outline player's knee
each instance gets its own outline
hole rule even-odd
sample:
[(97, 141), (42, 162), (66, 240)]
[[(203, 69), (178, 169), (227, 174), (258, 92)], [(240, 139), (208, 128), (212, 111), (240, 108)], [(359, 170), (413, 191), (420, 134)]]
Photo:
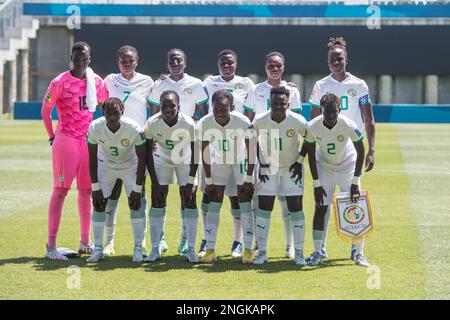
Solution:
[(69, 188), (54, 188), (54, 192), (60, 199), (64, 199), (67, 195), (69, 190)]
[(230, 205), (232, 209), (238, 209), (240, 208), (239, 204), (239, 200), (238, 196), (230, 196), (229, 198), (230, 202)]

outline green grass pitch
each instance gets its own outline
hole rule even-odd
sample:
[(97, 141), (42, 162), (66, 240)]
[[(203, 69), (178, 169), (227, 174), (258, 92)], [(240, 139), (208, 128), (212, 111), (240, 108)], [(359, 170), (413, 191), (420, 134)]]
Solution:
[[(222, 209), (217, 251), (220, 261), (214, 265), (191, 265), (176, 254), (179, 235), (178, 195), (173, 186), (170, 194), (166, 236), (170, 248), (160, 263), (139, 265), (131, 263), (132, 245), (132, 233), (125, 197), (121, 198), (116, 237), (116, 256), (106, 259), (99, 264), (87, 265), (84, 258), (64, 262), (44, 260), (47, 225), (47, 210), (51, 187), (51, 155), (44, 128), (40, 121), (22, 121), (0, 120), (0, 291), (0, 299), (281, 299), (450, 299), (450, 221), (449, 217), (450, 199), (448, 191), (450, 184), (450, 125), (377, 124), (376, 163), (374, 170), (363, 177), (363, 187), (371, 192), (375, 214), (376, 232), (367, 240), (365, 252), (374, 267), (367, 269), (355, 266), (349, 258), (349, 244), (337, 238), (334, 228), (330, 228), (328, 247), (330, 260), (319, 267), (305, 267), (301, 270), (283, 256), (285, 244), (278, 204), (274, 210), (268, 248), (269, 263), (262, 266), (245, 266), (229, 256), (232, 239), (232, 222), (227, 199)], [(79, 225), (76, 207), (76, 191), (72, 189), (66, 201), (57, 246), (74, 248), (78, 247)], [(310, 176), (308, 170), (304, 203), (307, 227), (305, 242), (305, 255), (312, 252), (312, 196)], [(79, 274), (80, 288), (74, 281)]]

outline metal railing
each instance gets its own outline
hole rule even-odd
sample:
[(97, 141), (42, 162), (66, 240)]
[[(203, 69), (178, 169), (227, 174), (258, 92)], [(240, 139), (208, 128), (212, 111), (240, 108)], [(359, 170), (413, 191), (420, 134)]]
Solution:
[(16, 27), (19, 20), (21, 19), (23, 10), (23, 0), (8, 0), (0, 5), (0, 39), (4, 39), (5, 35), (5, 30), (8, 28), (12, 28)]

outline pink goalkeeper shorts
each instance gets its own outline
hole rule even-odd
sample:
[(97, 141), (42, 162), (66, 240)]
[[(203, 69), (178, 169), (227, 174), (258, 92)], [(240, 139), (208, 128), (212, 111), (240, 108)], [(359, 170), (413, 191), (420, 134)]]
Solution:
[(77, 181), (77, 189), (82, 190), (91, 189), (91, 182), (89, 170), (89, 159), (87, 143), (85, 139), (80, 140), (60, 133), (56, 133), (52, 146), (53, 173), (54, 183), (54, 188), (69, 188), (70, 190), (74, 177)]

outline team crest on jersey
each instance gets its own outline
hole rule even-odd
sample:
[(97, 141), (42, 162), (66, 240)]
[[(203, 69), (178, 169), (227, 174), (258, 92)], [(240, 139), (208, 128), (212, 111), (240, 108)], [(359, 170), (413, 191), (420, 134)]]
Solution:
[(135, 89), (138, 94), (142, 94), (145, 90), (145, 89), (142, 85), (138, 85), (140, 86), (136, 86), (138, 87)]
[(183, 94), (186, 95), (191, 95), (192, 93), (192, 89), (188, 88), (186, 88), (185, 90), (184, 88)]
[(50, 93), (49, 92), (45, 99), (46, 102), (50, 103), (52, 99), (52, 94)]
[(337, 139), (339, 142), (343, 142), (345, 139), (346, 138), (342, 135), (339, 135), (337, 138)]
[(230, 137), (234, 140), (237, 140), (239, 136), (238, 132), (236, 131), (232, 133), (231, 133)]
[(130, 145), (130, 140), (128, 139), (122, 139), (121, 142), (122, 146), (126, 146), (125, 147)]
[(243, 89), (244, 88), (243, 84), (239, 83), (238, 83), (236, 84), (235, 85), (235, 89)]
[(184, 140), (184, 139), (186, 136), (186, 134), (184, 133), (179, 133), (178, 136), (178, 140), (180, 141)]
[(355, 89), (349, 89), (347, 92), (347, 94), (351, 97), (357, 96), (356, 95), (357, 93)]
[(287, 129), (286, 135), (289, 137), (293, 137), (295, 134), (295, 130), (293, 129), (289, 129), (288, 131)]

